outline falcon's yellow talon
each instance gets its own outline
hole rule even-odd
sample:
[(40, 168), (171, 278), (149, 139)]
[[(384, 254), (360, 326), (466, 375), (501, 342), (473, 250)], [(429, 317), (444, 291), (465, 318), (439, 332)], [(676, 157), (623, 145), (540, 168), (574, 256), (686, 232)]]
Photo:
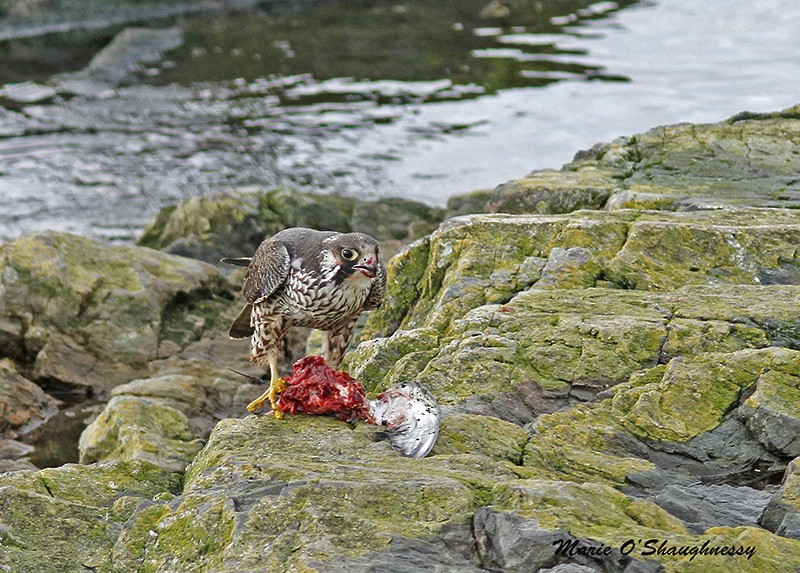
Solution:
[(258, 398), (249, 403), (246, 407), (247, 410), (252, 413), (255, 413), (259, 411), (263, 408), (264, 404), (267, 400), (267, 394), (266, 392)]
[(272, 409), (274, 417), (279, 420), (283, 418), (283, 414), (277, 404), (278, 397), (286, 388), (286, 383), (282, 378), (278, 378), (271, 383), (267, 393)]
[(247, 410), (253, 414), (263, 409), (265, 403), (269, 401), (274, 417), (279, 420), (283, 418), (283, 414), (277, 404), (279, 394), (286, 389), (286, 383), (282, 378), (278, 378), (271, 381), (270, 386), (263, 394), (246, 406)]

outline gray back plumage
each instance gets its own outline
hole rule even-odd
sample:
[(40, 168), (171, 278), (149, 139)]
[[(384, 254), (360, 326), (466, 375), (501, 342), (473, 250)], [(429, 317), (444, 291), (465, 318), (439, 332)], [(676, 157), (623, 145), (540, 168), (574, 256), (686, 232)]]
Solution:
[(280, 286), (284, 283), (290, 271), (291, 257), (285, 245), (276, 235), (262, 242), (256, 251), (248, 268), (244, 285), (244, 297), (249, 304), (270, 296)]

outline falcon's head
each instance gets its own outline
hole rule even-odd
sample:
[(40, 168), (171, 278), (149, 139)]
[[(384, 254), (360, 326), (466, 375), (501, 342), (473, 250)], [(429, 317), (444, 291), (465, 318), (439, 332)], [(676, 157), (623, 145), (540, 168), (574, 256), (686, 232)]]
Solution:
[(361, 233), (347, 233), (330, 237), (323, 242), (325, 251), (323, 255), (323, 264), (338, 267), (343, 278), (351, 278), (358, 279), (363, 278), (371, 280), (378, 274), (381, 263), (379, 256), (378, 242), (371, 236)]

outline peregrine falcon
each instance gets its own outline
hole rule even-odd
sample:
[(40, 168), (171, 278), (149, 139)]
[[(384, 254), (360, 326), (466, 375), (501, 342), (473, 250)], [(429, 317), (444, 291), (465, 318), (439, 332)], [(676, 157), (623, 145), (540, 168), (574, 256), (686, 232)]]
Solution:
[(269, 389), (247, 406), (249, 412), (259, 411), (268, 399), (276, 418), (283, 418), (277, 403), (278, 395), (286, 388), (278, 372), (278, 358), (280, 349), (288, 328), (298, 326), (315, 328), (326, 332), (323, 347), (323, 357), (332, 369), (338, 366), (352, 337), (353, 329), (360, 313), (379, 307), (385, 294), (386, 270), (379, 257), (378, 242), (371, 236), (361, 233), (342, 233), (301, 228), (288, 228), (263, 241), (251, 258), (226, 258), (221, 261), (247, 267), (243, 290), (246, 305), (228, 330), (231, 338), (251, 338), (251, 361), (262, 367), (269, 367), (271, 378)]

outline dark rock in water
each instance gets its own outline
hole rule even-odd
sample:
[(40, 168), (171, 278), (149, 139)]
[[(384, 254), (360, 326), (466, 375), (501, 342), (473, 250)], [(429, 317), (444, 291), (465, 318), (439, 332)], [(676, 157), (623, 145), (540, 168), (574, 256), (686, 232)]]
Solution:
[(182, 31), (179, 26), (169, 28), (127, 28), (118, 34), (110, 44), (101, 50), (81, 72), (62, 76), (58, 81), (59, 88), (69, 90), (78, 80), (89, 80), (103, 84), (103, 89), (119, 84), (133, 73), (141, 70), (143, 65), (158, 61), (162, 53), (178, 46), (182, 43)]

